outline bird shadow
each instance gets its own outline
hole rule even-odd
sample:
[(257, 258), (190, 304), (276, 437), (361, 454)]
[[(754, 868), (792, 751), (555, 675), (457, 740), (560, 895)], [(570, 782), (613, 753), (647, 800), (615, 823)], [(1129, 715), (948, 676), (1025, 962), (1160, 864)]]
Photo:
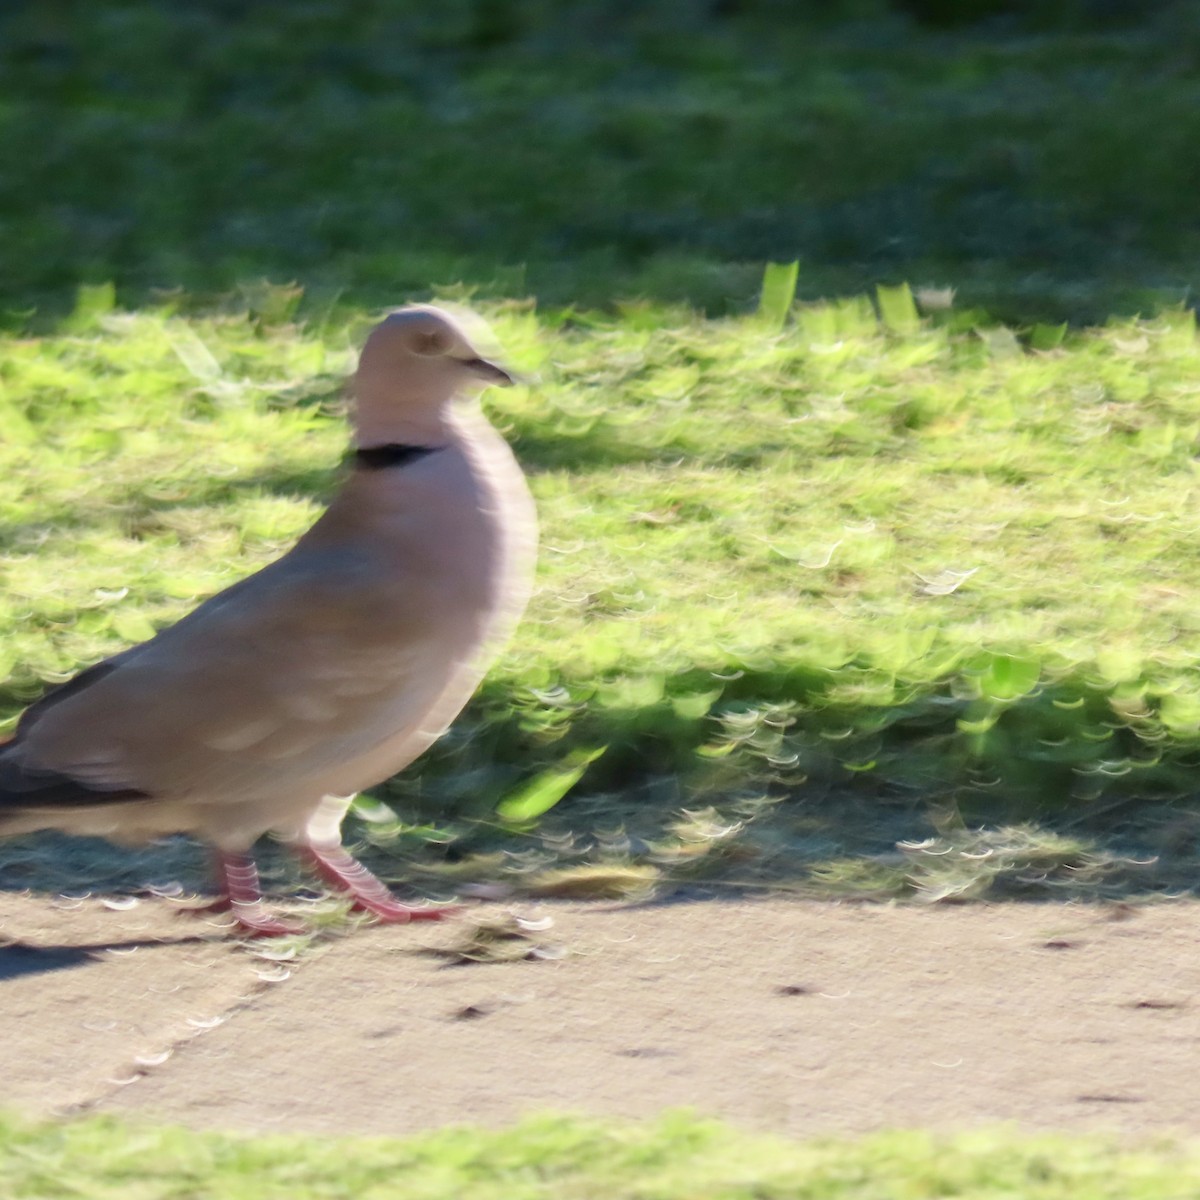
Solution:
[(176, 938), (145, 938), (114, 941), (107, 939), (80, 945), (31, 945), (22, 942), (0, 945), (0, 983), (26, 977), (88, 966), (102, 961), (100, 955), (106, 952), (127, 952), (140, 949), (151, 949), (157, 946), (173, 946), (208, 943), (212, 940), (209, 936), (198, 934), (186, 934)]
[(20, 943), (0, 946), (0, 983), (23, 977), (81, 967), (97, 961), (95, 950), (87, 947), (65, 946), (30, 946)]

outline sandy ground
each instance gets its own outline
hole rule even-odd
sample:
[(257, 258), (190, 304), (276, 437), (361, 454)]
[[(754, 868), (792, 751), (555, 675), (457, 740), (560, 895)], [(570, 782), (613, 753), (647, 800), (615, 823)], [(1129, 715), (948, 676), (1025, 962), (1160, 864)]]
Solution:
[(427, 950), (458, 944), (472, 927), (507, 910), (485, 905), (443, 924), (361, 928), (289, 963), (264, 959), (167, 901), (144, 900), (131, 909), (0, 893), (0, 1010), (5, 1015), (3, 1104), (28, 1113), (108, 1111), (186, 1125), (230, 1130), (404, 1133), (458, 1121), (502, 1125), (529, 1111), (555, 1109), (639, 1117), (684, 1104), (748, 1127), (804, 1136), (920, 1125), (950, 1130), (1007, 1120), (1032, 1129), (1110, 1129), (1127, 1134), (1200, 1132), (1200, 903), (1178, 902), (1145, 907), (1012, 905), (925, 908), (823, 904), (773, 899), (633, 905), (567, 903), (520, 907), (539, 924), (527, 936), (545, 957), (457, 966)]

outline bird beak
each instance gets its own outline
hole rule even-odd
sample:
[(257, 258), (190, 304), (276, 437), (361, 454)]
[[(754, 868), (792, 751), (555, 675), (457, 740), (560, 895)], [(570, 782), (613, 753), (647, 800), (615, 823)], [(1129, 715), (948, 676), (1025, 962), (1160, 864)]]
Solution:
[(488, 384), (500, 386), (513, 386), (516, 382), (515, 378), (507, 371), (495, 363), (482, 358), (475, 358), (463, 361), (463, 365), (476, 376)]

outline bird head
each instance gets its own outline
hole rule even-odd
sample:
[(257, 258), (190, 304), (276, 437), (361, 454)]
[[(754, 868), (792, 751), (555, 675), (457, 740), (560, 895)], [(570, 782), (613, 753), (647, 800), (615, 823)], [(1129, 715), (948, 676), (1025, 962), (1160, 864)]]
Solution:
[(447, 399), (456, 393), (491, 385), (510, 386), (514, 381), (509, 372), (481, 352), (479, 344), (494, 341), (483, 321), (472, 313), (453, 314), (434, 305), (412, 305), (392, 312), (370, 333), (360, 358), (359, 375), (383, 372), (416, 391), (443, 393)]
[(472, 394), (490, 385), (510, 386), (515, 379), (480, 349), (495, 343), (485, 323), (471, 312), (454, 313), (432, 305), (411, 305), (392, 312), (372, 330), (363, 348), (353, 385), (359, 445), (410, 439), (424, 444), (436, 437), (448, 406), (457, 397)]

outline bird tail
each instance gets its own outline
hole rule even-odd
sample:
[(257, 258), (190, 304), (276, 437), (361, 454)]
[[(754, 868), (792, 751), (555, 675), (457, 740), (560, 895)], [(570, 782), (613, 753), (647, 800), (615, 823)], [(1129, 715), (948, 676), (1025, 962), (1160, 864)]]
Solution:
[(150, 798), (150, 794), (131, 786), (99, 787), (54, 769), (34, 767), (24, 762), (18, 752), (20, 739), (16, 738), (0, 745), (0, 815), (47, 808), (77, 808), (109, 803)]

